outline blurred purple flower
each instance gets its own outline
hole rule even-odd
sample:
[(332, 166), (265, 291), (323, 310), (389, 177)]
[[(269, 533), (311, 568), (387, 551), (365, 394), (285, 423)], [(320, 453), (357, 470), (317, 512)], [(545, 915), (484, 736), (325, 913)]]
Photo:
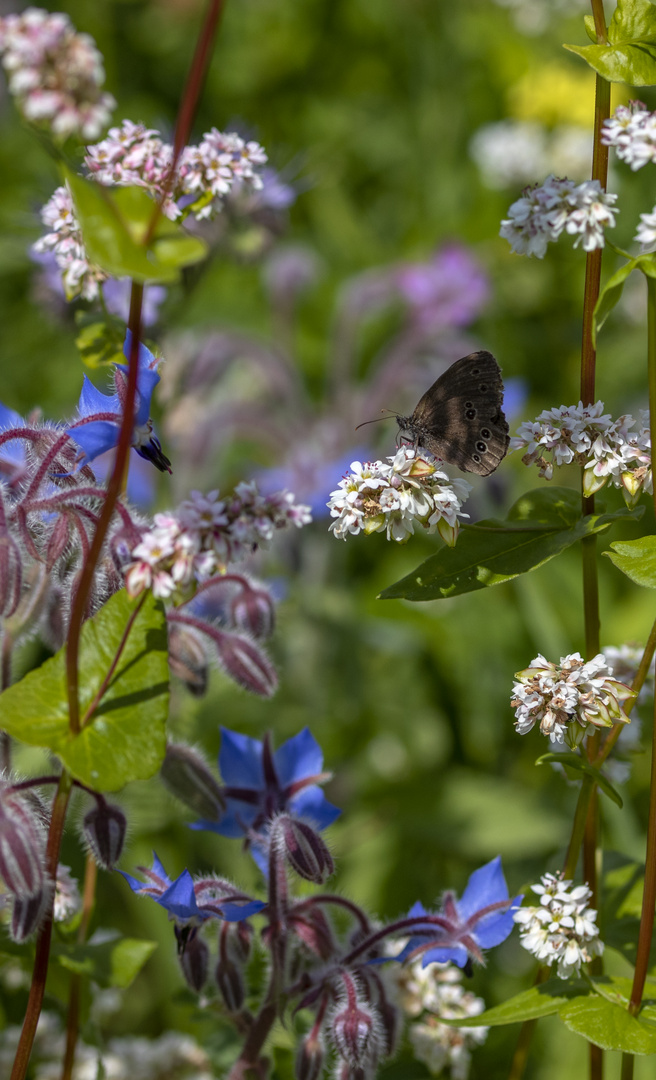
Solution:
[[(119, 317), (127, 324), (129, 315), (131, 288), (131, 281), (127, 279), (119, 279), (109, 278), (102, 286), (103, 295), (106, 307), (113, 314)], [(166, 298), (168, 290), (162, 285), (146, 285), (144, 288), (142, 313), (141, 317), (143, 326), (151, 326), (158, 322), (159, 315), (159, 308)]]
[(411, 308), (416, 319), (425, 327), (452, 325), (460, 327), (468, 325), (477, 317), (490, 295), (488, 278), (481, 266), (463, 246), (449, 245), (437, 251), (431, 260), (419, 263), (408, 263), (396, 272), (396, 282), (401, 294)]
[(363, 446), (355, 446), (338, 457), (327, 459), (318, 452), (313, 453), (306, 447), (299, 447), (298, 456), (286, 465), (265, 470), (257, 473), (255, 478), (261, 491), (266, 494), (283, 489), (293, 491), (299, 500), (310, 506), (314, 520), (329, 516), (328, 500), (340, 477), (349, 473), (350, 463), (355, 460), (365, 461), (370, 459), (372, 453)]
[(297, 193), (293, 185), (283, 180), (282, 174), (272, 167), (267, 165), (261, 172), (262, 187), (250, 196), (256, 209), (262, 208), (280, 211), (288, 209), (296, 201)]

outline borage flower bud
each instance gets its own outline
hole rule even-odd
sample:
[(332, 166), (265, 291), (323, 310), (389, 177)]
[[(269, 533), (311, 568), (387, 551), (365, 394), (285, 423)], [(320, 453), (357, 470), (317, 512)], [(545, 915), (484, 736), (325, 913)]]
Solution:
[(322, 1036), (311, 1031), (305, 1039), (300, 1043), (295, 1062), (295, 1080), (320, 1080), (323, 1073), (325, 1061), (325, 1051)]
[(209, 949), (206, 943), (197, 933), (188, 937), (186, 941), (178, 938), (180, 948), (179, 955), (179, 960), (182, 971), (188, 985), (196, 994), (201, 992), (207, 980), (209, 961)]
[(29, 898), (15, 897), (13, 905), (10, 926), (10, 933), (13, 940), (18, 943), (22, 943), (39, 930), (47, 914), (50, 903), (51, 891), (51, 886), (46, 884), (40, 892)]
[(330, 1032), (331, 1040), (341, 1058), (354, 1068), (361, 1068), (371, 1064), (378, 1058), (381, 1043), (378, 1018), (373, 1006), (358, 995), (352, 979), (348, 978), (346, 982), (346, 995), (342, 1003), (338, 1004), (330, 1019)]
[(240, 921), (235, 923), (224, 924), (223, 930), (226, 935), (226, 946), (228, 955), (232, 957), (235, 962), (240, 963), (246, 963), (249, 958), (251, 952), (253, 933), (253, 928), (247, 921)]
[(304, 821), (287, 814), (281, 814), (274, 822), (272, 828), (272, 841), (282, 841), (284, 854), (292, 869), (303, 878), (316, 884), (322, 884), (334, 871), (334, 861), (325, 843), (316, 830)]
[(181, 624), (170, 622), (168, 637), (169, 663), (172, 673), (182, 680), (191, 694), (197, 697), (203, 697), (207, 690), (208, 676), (208, 661), (207, 654), (199, 634), (191, 628)]
[(116, 866), (121, 854), (126, 834), (127, 822), (125, 815), (119, 807), (107, 803), (102, 797), (96, 796), (97, 804), (88, 811), (83, 820), (83, 837), (88, 846), (91, 853), (98, 864), (105, 869), (110, 870)]
[(225, 800), (219, 783), (199, 752), (188, 746), (181, 744), (168, 744), (165, 757), (160, 769), (160, 775), (165, 785), (172, 794), (204, 819), (218, 821), (225, 807)]
[(325, 961), (331, 958), (335, 953), (335, 940), (328, 920), (322, 910), (317, 907), (309, 907), (302, 902), (297, 906), (301, 909), (299, 913), (293, 909), (288, 916), (289, 926), (305, 946)]
[(8, 890), (15, 896), (25, 900), (41, 895), (46, 880), (45, 861), (45, 839), (44, 828), (28, 798), (15, 791), (8, 784), (0, 794), (0, 874)]
[(263, 589), (255, 589), (250, 586), (241, 590), (233, 600), (231, 606), (231, 612), (232, 620), (236, 628), (258, 639), (266, 638), (274, 631), (275, 609), (271, 595)]
[(239, 967), (230, 960), (219, 960), (215, 970), (215, 979), (217, 987), (228, 1011), (232, 1013), (237, 1013), (242, 1009), (245, 998), (245, 987), (242, 973)]
[(263, 697), (271, 697), (277, 688), (277, 675), (265, 654), (251, 641), (243, 636), (215, 630), (213, 636), (217, 648), (219, 663), (227, 675), (246, 690)]

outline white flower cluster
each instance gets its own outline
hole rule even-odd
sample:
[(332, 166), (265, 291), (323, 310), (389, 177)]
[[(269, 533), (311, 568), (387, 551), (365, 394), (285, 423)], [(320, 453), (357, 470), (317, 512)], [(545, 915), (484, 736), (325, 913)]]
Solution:
[(228, 563), (234, 563), (252, 554), (257, 548), (266, 546), (276, 530), (295, 526), (300, 528), (311, 521), (310, 507), (295, 503), (293, 494), (284, 491), (265, 496), (260, 494), (254, 482), (238, 484), (232, 497), (219, 499), (217, 490), (204, 495), (194, 490), (190, 499), (183, 502), (175, 513), (155, 514), (153, 528), (145, 532), (131, 553), (132, 559), (124, 568), (127, 592), (134, 597), (151, 588), (155, 597), (164, 598), (187, 591), (193, 582), (202, 582), (224, 571)]
[(10, 92), (16, 97), (19, 110), (28, 121), (46, 126), (55, 137), (64, 139), (73, 134), (89, 139), (96, 138), (106, 126), (116, 103), (113, 97), (100, 89), (105, 80), (102, 59), (91, 36), (77, 33), (64, 13), (51, 13), (38, 8), (28, 8), (20, 14), (10, 14), (0, 19), (0, 54), (8, 79)]
[(471, 1062), (471, 1050), (485, 1041), (488, 1033), (488, 1027), (452, 1027), (441, 1020), (465, 1019), (479, 1015), (486, 1008), (483, 1000), (463, 987), (461, 970), (453, 965), (433, 963), (423, 969), (421, 958), (408, 965), (394, 966), (389, 974), (394, 978), (400, 1007), (411, 1020), (408, 1033), (416, 1058), (425, 1064), (434, 1077), (449, 1067), (452, 1080), (466, 1080)]
[(469, 144), (470, 155), (479, 168), (482, 182), (489, 188), (496, 189), (528, 184), (538, 175), (552, 173), (583, 178), (589, 175), (590, 159), (590, 135), (586, 128), (575, 125), (561, 125), (552, 130), (537, 122), (508, 119), (482, 126), (476, 131)]
[[(188, 146), (183, 150), (176, 168), (176, 177), (163, 207), (164, 214), (171, 219), (179, 218), (184, 210), (195, 214), (198, 220), (209, 217), (220, 210), (224, 197), (234, 190), (258, 190), (263, 186), (259, 169), (267, 162), (266, 153), (256, 141), (246, 141), (234, 133), (222, 133), (213, 127), (197, 145)], [(120, 127), (111, 128), (105, 139), (87, 149), (85, 164), (91, 178), (104, 185), (144, 187), (155, 199), (161, 197), (173, 157), (173, 147), (161, 139), (159, 132), (125, 119)]]
[(591, 734), (597, 727), (604, 728), (629, 720), (621, 704), (634, 696), (630, 687), (612, 677), (612, 670), (601, 653), (586, 663), (578, 652), (562, 657), (558, 665), (547, 661), (542, 655), (538, 655), (526, 669), (516, 673), (511, 702), (516, 718), (515, 727), (519, 734), (526, 734), (539, 721), (541, 734), (548, 736), (553, 743), (565, 743), (573, 748), (579, 745), (586, 734)]
[(86, 300), (95, 300), (99, 297), (101, 283), (107, 279), (106, 273), (88, 260), (80, 228), (74, 210), (71, 194), (67, 186), (63, 186), (56, 189), (50, 200), (41, 209), (41, 219), (50, 231), (40, 238), (32, 247), (36, 253), (52, 252), (62, 276), (62, 282), (67, 300), (71, 300), (79, 296)]
[(615, 225), (617, 195), (604, 192), (597, 180), (590, 180), (577, 184), (572, 180), (560, 179), (550, 174), (542, 185), (526, 188), (521, 198), (510, 206), (508, 219), (502, 220), (500, 235), (509, 241), (513, 251), (543, 258), (549, 241), (556, 241), (563, 232), (576, 237), (574, 247), (580, 245), (588, 252), (604, 246), (604, 229)]
[(513, 919), (520, 927), (520, 940), (523, 947), (534, 955), (543, 963), (549, 965), (557, 964), (557, 974), (562, 980), (579, 973), (581, 965), (602, 954), (604, 949), (596, 922), (597, 911), (587, 907), (592, 894), (587, 884), (573, 887), (570, 880), (563, 879), (562, 875), (544, 874), (540, 883), (530, 887), (540, 898), (540, 906), (535, 907), (525, 906), (515, 912)]
[(379, 460), (363, 464), (357, 461), (351, 463), (351, 472), (342, 479), (327, 504), (335, 521), (329, 527), (336, 537), (344, 540), (351, 534), (385, 531), (389, 540), (405, 543), (418, 523), (430, 534), (436, 530), (449, 546), (455, 545), (459, 529), (459, 518), (469, 517), (460, 510), (472, 487), (463, 479), (450, 479), (432, 456), (422, 449), (420, 457), (412, 447), (404, 446), (385, 462)]
[[(648, 412), (640, 411), (638, 422), (628, 414), (613, 422), (611, 415), (603, 413), (604, 403), (598, 400), (594, 405), (561, 406), (543, 411), (536, 420), (522, 423), (510, 444), (512, 450), (526, 447), (527, 451), (522, 460), (527, 465), (538, 463), (541, 478), (552, 479), (554, 466), (572, 463), (585, 466), (584, 491), (587, 496), (593, 494), (609, 482), (621, 489), (628, 507), (634, 506), (643, 491), (652, 492), (651, 443)], [(630, 430), (638, 423), (637, 431)]]
[(641, 101), (632, 101), (628, 106), (622, 105), (617, 107), (612, 117), (604, 121), (601, 136), (602, 143), (615, 148), (619, 159), (627, 163), (634, 172), (652, 161), (656, 161), (656, 113), (651, 113)]

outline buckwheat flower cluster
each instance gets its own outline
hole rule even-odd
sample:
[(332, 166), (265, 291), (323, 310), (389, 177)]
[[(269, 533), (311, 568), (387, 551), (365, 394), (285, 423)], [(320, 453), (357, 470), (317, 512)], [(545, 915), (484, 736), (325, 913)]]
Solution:
[(539, 654), (526, 669), (516, 673), (511, 702), (516, 718), (515, 728), (519, 734), (526, 734), (538, 722), (542, 734), (548, 736), (552, 742), (565, 743), (573, 748), (579, 745), (585, 735), (593, 733), (595, 729), (611, 727), (614, 723), (630, 721), (621, 704), (634, 696), (632, 689), (612, 677), (612, 671), (601, 652), (587, 663), (577, 652), (560, 659), (559, 664), (549, 662)]
[[(173, 220), (182, 216), (183, 212), (193, 213), (198, 220), (212, 216), (219, 211), (226, 196), (237, 190), (258, 190), (262, 187), (261, 168), (267, 161), (266, 153), (257, 142), (245, 140), (235, 133), (223, 133), (212, 127), (197, 145), (187, 146), (182, 153), (176, 169), (176, 176), (162, 208), (165, 215)], [(125, 119), (120, 127), (111, 128), (105, 139), (87, 149), (85, 164), (90, 177), (107, 186), (140, 186), (156, 199), (161, 198), (173, 157), (173, 146), (163, 141), (159, 132)]]
[(551, 480), (555, 466), (573, 463), (585, 467), (584, 489), (587, 496), (593, 494), (609, 482), (621, 489), (627, 505), (634, 506), (643, 491), (652, 492), (651, 443), (648, 412), (641, 411), (638, 420), (627, 414), (614, 421), (610, 414), (605, 414), (603, 401), (598, 401), (593, 405), (561, 406), (543, 411), (535, 420), (522, 423), (510, 444), (512, 449), (527, 448), (522, 460), (527, 465), (537, 463), (541, 477)]
[(596, 924), (597, 911), (588, 906), (592, 894), (587, 884), (572, 887), (572, 880), (563, 879), (562, 875), (544, 874), (539, 884), (531, 886), (532, 890), (540, 899), (539, 906), (529, 906), (520, 908), (513, 917), (520, 928), (520, 940), (523, 947), (537, 957), (542, 964), (557, 965), (557, 976), (564, 979), (578, 974), (582, 963), (586, 963), (603, 953), (604, 946), (599, 937), (599, 930)]
[(101, 283), (108, 279), (106, 273), (88, 260), (81, 231), (74, 209), (71, 195), (67, 185), (57, 188), (50, 199), (41, 209), (41, 219), (49, 231), (33, 245), (32, 250), (38, 254), (51, 252), (60, 271), (66, 299), (70, 301), (78, 297), (91, 301), (99, 297)]
[(73, 134), (86, 139), (96, 138), (106, 126), (116, 103), (113, 97), (101, 89), (105, 77), (101, 57), (90, 35), (78, 33), (64, 13), (50, 13), (38, 8), (27, 8), (23, 13), (8, 15), (0, 19), (0, 54), (8, 79), (10, 93), (15, 96), (19, 110), (26, 120), (47, 128), (55, 137), (64, 139)]
[(614, 147), (619, 159), (629, 164), (632, 170), (636, 171), (650, 162), (656, 160), (656, 113), (650, 112), (641, 101), (632, 101), (627, 105), (618, 106), (612, 117), (605, 120), (602, 128), (601, 141), (605, 145)]
[(444, 1024), (441, 1019), (454, 1020), (478, 1016), (486, 1008), (483, 999), (465, 989), (462, 983), (463, 974), (460, 969), (450, 964), (434, 963), (422, 968), (422, 960), (418, 959), (412, 963), (392, 970), (391, 975), (395, 977), (398, 995), (403, 1012), (412, 1019), (408, 1029), (408, 1035), (417, 1059), (425, 1064), (433, 1075), (439, 1075), (445, 1068), (449, 1068), (452, 1080), (466, 1080), (471, 1062), (471, 1051), (486, 1040), (488, 1027), (460, 1028)]
[(455, 545), (459, 529), (459, 518), (469, 517), (460, 510), (472, 487), (462, 479), (450, 479), (433, 457), (423, 449), (420, 455), (411, 447), (403, 446), (384, 462), (380, 460), (364, 463), (357, 461), (351, 463), (351, 472), (342, 479), (327, 504), (335, 521), (329, 527), (336, 537), (345, 540), (348, 535), (386, 531), (387, 539), (403, 543), (411, 536), (417, 524), (430, 533), (437, 531), (449, 546)]
[(575, 237), (574, 246), (580, 245), (587, 252), (604, 247), (604, 229), (615, 225), (617, 195), (604, 192), (598, 180), (590, 180), (577, 184), (571, 180), (550, 175), (543, 184), (526, 188), (521, 198), (510, 206), (508, 218), (502, 221), (500, 235), (508, 240), (514, 252), (543, 258), (549, 242), (557, 240), (563, 232)]
[(146, 589), (152, 589), (154, 595), (162, 599), (187, 592), (193, 582), (204, 582), (213, 576), (224, 572), (228, 564), (238, 562), (269, 543), (277, 530), (307, 525), (311, 519), (309, 508), (295, 502), (294, 494), (284, 491), (265, 496), (260, 494), (254, 482), (240, 483), (231, 497), (220, 500), (218, 490), (204, 495), (197, 491), (192, 492), (190, 499), (183, 502), (175, 513), (155, 514), (153, 528), (143, 533), (140, 542), (132, 549), (131, 560), (124, 568), (126, 587), (131, 596), (138, 596)]

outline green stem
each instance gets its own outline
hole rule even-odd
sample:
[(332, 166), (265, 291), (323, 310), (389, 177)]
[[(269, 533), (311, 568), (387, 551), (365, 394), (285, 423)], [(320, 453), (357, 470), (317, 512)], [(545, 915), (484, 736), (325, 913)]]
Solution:
[[(71, 1080), (72, 1076), (79, 1030), (79, 1021), (82, 980), (82, 975), (78, 973), (71, 974), (66, 1030), (66, 1043), (62, 1069), (61, 1080)], [(86, 861), (83, 893), (82, 914), (77, 933), (77, 941), (81, 944), (85, 942), (95, 901), (95, 893), (97, 878), (97, 865), (93, 857), (89, 854)]]
[[(54, 888), (50, 900), (50, 908), (37, 938), (33, 974), (23, 1026), (11, 1074), (11, 1080), (25, 1080), (34, 1039), (44, 996), (48, 970), (53, 921)], [(49, 879), (55, 881), (64, 826), (72, 785), (72, 778), (65, 770), (60, 777), (58, 789), (54, 797), (46, 850), (46, 867)]]

